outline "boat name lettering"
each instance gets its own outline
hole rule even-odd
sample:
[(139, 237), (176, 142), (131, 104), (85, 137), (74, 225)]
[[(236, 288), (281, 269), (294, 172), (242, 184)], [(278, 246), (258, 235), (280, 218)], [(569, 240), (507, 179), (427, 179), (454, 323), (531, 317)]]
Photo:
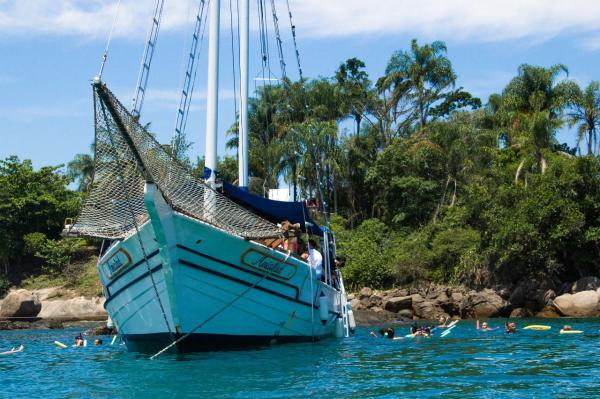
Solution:
[(121, 249), (104, 262), (104, 266), (109, 270), (111, 275), (115, 273), (115, 272), (131, 263), (131, 258), (125, 250)]
[(266, 256), (263, 256), (256, 260), (251, 261), (251, 265), (258, 267), (267, 271), (271, 273), (275, 273), (279, 274), (284, 270), (284, 265), (283, 265), (272, 259), (270, 259)]
[(272, 256), (256, 250), (249, 250), (242, 255), (242, 263), (253, 268), (269, 273), (271, 275), (286, 279), (289, 279), (295, 275), (296, 271), (296, 266), (292, 264), (280, 261)]

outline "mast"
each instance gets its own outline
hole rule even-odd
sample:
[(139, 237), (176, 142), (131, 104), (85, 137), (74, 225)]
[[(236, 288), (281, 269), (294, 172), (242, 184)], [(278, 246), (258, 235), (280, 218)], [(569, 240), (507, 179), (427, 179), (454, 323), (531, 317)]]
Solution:
[(238, 185), (241, 187), (248, 187), (248, 100), (249, 74), (248, 70), (249, 60), (249, 0), (240, 0), (240, 11), (240, 105), (239, 126), (238, 163)]
[(209, 38), (208, 61), (207, 109), (206, 120), (205, 162), (205, 178), (207, 183), (214, 188), (215, 184), (217, 164), (217, 140), (218, 118), (218, 84), (219, 72), (218, 68), (219, 54), (220, 5), (220, 0), (212, 0), (210, 3), (210, 25)]

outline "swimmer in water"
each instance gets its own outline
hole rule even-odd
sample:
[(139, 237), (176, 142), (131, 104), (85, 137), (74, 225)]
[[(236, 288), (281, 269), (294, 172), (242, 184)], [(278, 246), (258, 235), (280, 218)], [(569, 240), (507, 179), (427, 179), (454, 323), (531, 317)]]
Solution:
[(561, 329), (564, 331), (571, 331), (573, 330), (572, 326), (568, 325), (566, 325)]
[(516, 333), (517, 331), (516, 324), (513, 322), (506, 322), (505, 325), (505, 333), (510, 334)]
[(478, 319), (476, 323), (476, 328), (477, 330), (486, 331), (493, 331), (499, 328), (495, 327), (497, 328), (491, 328), (486, 321), (483, 321), (480, 327), (480, 323)]
[[(390, 327), (386, 327), (388, 328), (383, 328), (378, 331), (380, 335), (384, 338), (392, 340), (399, 340), (404, 338), (402, 337), (395, 337), (395, 330)], [(369, 334), (374, 337), (377, 337), (377, 335), (374, 331)]]
[(438, 327), (441, 328), (445, 328), (446, 326), (447, 320), (448, 322), (449, 317), (443, 318), (445, 317), (441, 316), (440, 317), (438, 321)]

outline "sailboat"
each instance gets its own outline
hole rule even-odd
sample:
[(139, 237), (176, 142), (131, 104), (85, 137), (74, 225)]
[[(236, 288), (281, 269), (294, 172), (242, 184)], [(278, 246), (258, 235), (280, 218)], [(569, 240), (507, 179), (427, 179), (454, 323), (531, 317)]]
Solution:
[[(219, 38), (219, 0), (210, 0), (210, 17), (205, 171), (205, 179), (197, 178), (139, 124), (138, 116), (126, 108), (98, 76), (93, 82), (95, 129), (95, 167), (92, 187), (71, 231), (81, 235), (102, 238), (103, 244), (97, 266), (106, 299), (105, 308), (129, 350), (147, 351), (161, 348), (184, 352), (216, 348), (318, 340), (327, 337), (347, 337), (355, 326), (340, 270), (335, 267), (335, 239), (333, 233), (312, 220), (305, 203), (273, 201), (247, 192), (248, 13), (248, 0), (241, 0), (240, 76), (241, 80), (239, 187), (220, 182), (216, 175), (217, 163), (218, 56)], [(289, 248), (289, 241), (310, 236), (318, 241), (323, 260), (321, 278), (311, 264)]]

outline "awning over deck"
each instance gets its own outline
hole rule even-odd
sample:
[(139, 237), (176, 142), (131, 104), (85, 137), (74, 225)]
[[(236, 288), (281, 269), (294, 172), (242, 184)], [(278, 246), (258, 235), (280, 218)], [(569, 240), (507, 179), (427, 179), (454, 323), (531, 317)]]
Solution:
[(303, 202), (289, 202), (272, 200), (258, 196), (231, 184), (223, 181), (223, 191), (233, 201), (252, 210), (273, 223), (280, 223), (286, 220), (292, 223), (299, 223), (303, 231), (316, 235), (323, 235), (322, 228), (310, 218), (308, 210)]

